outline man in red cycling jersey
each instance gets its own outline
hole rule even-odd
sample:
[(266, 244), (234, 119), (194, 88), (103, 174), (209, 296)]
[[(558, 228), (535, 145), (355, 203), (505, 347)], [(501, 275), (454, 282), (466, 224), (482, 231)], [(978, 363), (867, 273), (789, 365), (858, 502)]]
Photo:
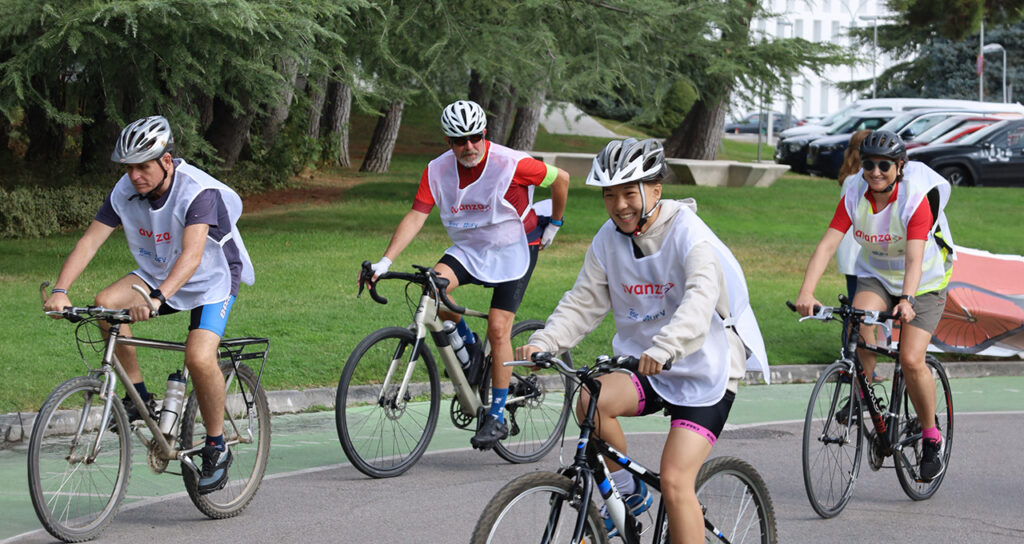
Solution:
[[(512, 359), (511, 332), (513, 321), (537, 260), (538, 251), (550, 245), (562, 222), (568, 192), (569, 176), (567, 172), (486, 139), (486, 114), (479, 104), (461, 100), (448, 105), (442, 112), (441, 121), (450, 149), (429, 163), (423, 173), (412, 208), (400, 222), (381, 260), (373, 265), (374, 279), (383, 274), (418, 233), (436, 204), (452, 243), (435, 267), (436, 272), (450, 282), (447, 290), (449, 294), (460, 285), (469, 283), (493, 288), (488, 320), (487, 337), (492, 347), (492, 400), (489, 414), (482, 417), (471, 443), (474, 448), (486, 450), (508, 435), (504, 409), (512, 372), (504, 363)], [(551, 187), (551, 217), (540, 218), (532, 208), (532, 191), (536, 187)], [(456, 322), (459, 332), (478, 360), (482, 356), (477, 340), (460, 315), (442, 311), (441, 318)]]

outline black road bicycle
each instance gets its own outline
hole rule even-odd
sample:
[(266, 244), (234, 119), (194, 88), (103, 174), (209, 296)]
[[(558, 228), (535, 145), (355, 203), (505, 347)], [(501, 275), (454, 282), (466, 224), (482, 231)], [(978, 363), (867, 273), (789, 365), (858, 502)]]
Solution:
[[(426, 450), (437, 425), (442, 397), (441, 372), (426, 339), (432, 339), (445, 371), (455, 389), (448, 414), (456, 427), (475, 431), (481, 415), (488, 413), (491, 391), (489, 346), (484, 342), (479, 381), (471, 384), (445, 332), (438, 311), (441, 307), (466, 316), (487, 319), (486, 313), (458, 306), (446, 294), (447, 280), (428, 267), (414, 266), (414, 273), (388, 272), (379, 276), (377, 281), (396, 279), (405, 281), (407, 299), (413, 314), (413, 323), (404, 327), (386, 327), (371, 333), (357, 345), (347, 360), (337, 388), (336, 401), (336, 423), (339, 440), (350, 462), (364, 474), (375, 478), (396, 477), (412, 467)], [(511, 463), (533, 462), (543, 457), (562, 437), (570, 411), (569, 380), (557, 373), (517, 369), (511, 379), (506, 405), (509, 436), (495, 445), (495, 452)], [(529, 320), (514, 324), (511, 335), (513, 348), (526, 342), (533, 331), (543, 328), (543, 321)], [(385, 305), (388, 300), (377, 293), (370, 262), (365, 261), (362, 268), (360, 293), (365, 285), (374, 301)], [(418, 304), (413, 310), (410, 288), (419, 292)]]
[[(815, 308), (815, 314), (800, 319), (841, 320), (848, 333), (839, 358), (821, 373), (812, 391), (805, 418), (802, 448), (802, 460), (805, 490), (815, 512), (823, 518), (831, 518), (839, 514), (850, 500), (860, 468), (863, 448), (867, 444), (870, 467), (876, 471), (883, 467), (887, 458), (891, 457), (902, 489), (913, 500), (927, 500), (937, 491), (945, 475), (945, 469), (931, 481), (921, 481), (919, 474), (919, 464), (922, 458), (921, 425), (909, 397), (900, 364), (898, 350), (867, 343), (860, 336), (860, 325), (879, 325), (888, 330), (888, 322), (896, 317), (893, 313), (861, 310), (852, 307), (844, 296), (839, 296), (840, 307), (823, 306)], [(935, 421), (944, 441), (943, 466), (947, 468), (953, 444), (954, 416), (952, 395), (947, 375), (941, 364), (931, 355), (926, 355), (926, 363), (932, 374), (937, 388)], [(857, 347), (894, 359), (895, 366), (891, 389), (886, 399), (884, 388), (878, 384), (879, 392), (870, 386), (857, 353)], [(870, 422), (862, 417), (864, 409), (870, 414)], [(797, 310), (791, 302), (786, 303), (793, 311)]]
[[(598, 494), (602, 498), (624, 542), (635, 544), (653, 527), (653, 542), (660, 544), (670, 542), (664, 500), (660, 501), (653, 523), (646, 528), (625, 506), (625, 502), (611, 480), (604, 457), (614, 458), (629, 472), (642, 480), (652, 489), (660, 491), (660, 475), (610, 446), (595, 435), (595, 416), (601, 387), (597, 377), (623, 368), (636, 372), (638, 361), (632, 357), (599, 357), (592, 368), (583, 367), (577, 370), (548, 353), (536, 353), (531, 362), (515, 361), (508, 364), (553, 369), (577, 381), (591, 392), (572, 463), (554, 472), (534, 472), (518, 477), (507, 484), (488, 502), (472, 534), (471, 544), (490, 544), (532, 542), (550, 543), (607, 543), (609, 537), (597, 505), (593, 502), (596, 482)], [(777, 541), (776, 521), (772, 501), (764, 480), (751, 465), (736, 457), (716, 457), (708, 460), (699, 471), (696, 481), (697, 495), (703, 509), (706, 542), (771, 544)]]

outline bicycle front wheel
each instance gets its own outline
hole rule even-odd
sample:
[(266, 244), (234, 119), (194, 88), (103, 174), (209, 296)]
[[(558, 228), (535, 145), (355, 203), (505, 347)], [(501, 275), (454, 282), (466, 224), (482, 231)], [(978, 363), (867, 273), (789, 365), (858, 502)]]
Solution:
[[(230, 360), (223, 360), (220, 364), (226, 383), (226, 393), (223, 431), (225, 442), (238, 442), (230, 445), (233, 460), (228, 470), (228, 481), (223, 489), (206, 494), (199, 494), (197, 475), (183, 466), (182, 474), (188, 495), (197, 508), (210, 518), (219, 519), (232, 517), (240, 513), (250, 503), (261, 483), (268, 461), (271, 437), (270, 413), (265, 393), (261, 385), (258, 389), (255, 373), (248, 367), (239, 363), (237, 373)], [(189, 398), (182, 418), (181, 443), (183, 450), (205, 443), (206, 430), (194, 391)]]
[[(559, 474), (548, 472), (534, 472), (519, 477), (506, 484), (487, 504), (478, 521), (471, 538), (471, 544), (490, 544), (536, 542), (547, 544), (558, 544), (571, 542), (579, 513), (573, 506), (573, 480)], [(597, 507), (588, 501), (585, 513), (584, 533), (581, 542), (607, 544), (607, 533)]]
[(105, 402), (101, 395), (101, 381), (85, 376), (71, 379), (56, 388), (45, 401), (34, 422), (28, 449), (28, 469), (30, 493), (33, 506), (42, 525), (53, 536), (65, 542), (79, 542), (95, 538), (114, 517), (125, 494), (131, 466), (131, 448), (129, 423), (120, 399), (114, 399), (107, 427), (103, 429), (101, 420)]
[[(930, 482), (922, 482), (918, 480), (918, 466), (923, 452), (920, 438), (921, 426), (906, 389), (906, 380), (900, 382), (896, 395), (902, 400), (899, 417), (900, 430), (898, 440), (904, 442), (902, 451), (894, 453), (895, 465), (899, 481), (905, 493), (913, 500), (924, 500), (929, 498), (937, 491), (943, 480), (946, 472), (945, 468)], [(927, 354), (926, 363), (934, 379), (936, 388), (936, 407), (935, 414), (936, 426), (942, 436), (944, 443), (941, 459), (944, 467), (948, 467), (953, 441), (953, 404), (950, 386), (945, 370), (933, 356)]]
[(734, 457), (718, 457), (708, 461), (701, 467), (696, 480), (697, 497), (705, 511), (706, 540), (711, 542), (750, 543), (772, 544), (777, 542), (777, 530), (773, 504), (765, 482), (753, 466), (742, 460)]
[[(416, 355), (411, 352), (416, 342), (415, 334), (407, 328), (391, 327), (375, 331), (358, 344), (346, 362), (336, 393), (336, 427), (343, 450), (354, 467), (368, 476), (382, 478), (398, 476), (413, 466), (426, 450), (438, 422), (441, 392), (438, 371), (429, 351), (422, 343)], [(400, 386), (410, 364), (414, 365), (408, 388), (402, 397), (398, 398)], [(382, 385), (388, 377), (387, 389)]]
[[(533, 370), (528, 367), (514, 367), (505, 410), (506, 420), (509, 426), (509, 436), (496, 444), (495, 451), (500, 457), (512, 463), (529, 463), (539, 460), (561, 441), (571, 410), (571, 394), (572, 380), (554, 370)], [(528, 320), (514, 324), (511, 335), (512, 349), (525, 344), (533, 332), (544, 327), (544, 322), (537, 320)], [(485, 405), (490, 404), (491, 384), (491, 373), (489, 368), (480, 386), (481, 397)], [(558, 356), (571, 366), (571, 355), (567, 352)]]
[(848, 364), (836, 362), (826, 368), (817, 381), (812, 391), (805, 418), (802, 449), (802, 460), (805, 491), (813, 509), (821, 518), (830, 518), (839, 514), (851, 498), (861, 462), (863, 441), (862, 434), (860, 397), (855, 386), (855, 378), (848, 370)]

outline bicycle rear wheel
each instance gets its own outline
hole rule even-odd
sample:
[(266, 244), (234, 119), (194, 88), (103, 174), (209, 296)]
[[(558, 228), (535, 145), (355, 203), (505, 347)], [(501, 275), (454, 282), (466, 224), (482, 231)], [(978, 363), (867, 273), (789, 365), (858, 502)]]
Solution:
[[(246, 508), (260, 486), (268, 461), (271, 437), (270, 413), (264, 390), (261, 385), (257, 390), (256, 377), (253, 371), (243, 364), (239, 364), (237, 374), (230, 360), (223, 360), (220, 364), (226, 383), (226, 394), (223, 433), (226, 442), (238, 440), (236, 444), (230, 445), (233, 461), (228, 470), (228, 481), (223, 489), (206, 494), (200, 494), (198, 490), (198, 476), (189, 469), (183, 467), (182, 473), (187, 493), (197, 508), (210, 518), (219, 519), (233, 517)], [(188, 399), (183, 415), (180, 437), (182, 448), (186, 449), (203, 444), (207, 433), (194, 391)], [(247, 407), (245, 399), (252, 401), (251, 412)]]
[(777, 530), (773, 504), (765, 482), (753, 466), (742, 460), (734, 457), (718, 457), (705, 462), (697, 476), (696, 485), (698, 499), (705, 510), (705, 521), (722, 533), (721, 537), (708, 526), (706, 530), (706, 539), (711, 542), (727, 541), (734, 544), (749, 543), (774, 544), (777, 540)]
[(129, 423), (120, 399), (114, 398), (107, 428), (100, 429), (104, 402), (101, 396), (101, 381), (83, 376), (66, 381), (55, 389), (45, 401), (34, 422), (28, 449), (28, 471), (31, 500), (40, 522), (51, 535), (65, 542), (79, 542), (95, 538), (113, 519), (125, 494), (131, 466), (131, 447)]
[[(471, 544), (490, 544), (536, 542), (551, 544), (570, 543), (580, 511), (572, 505), (574, 481), (564, 476), (550, 472), (532, 472), (519, 477), (506, 484), (486, 505), (474, 529), (471, 539)], [(609, 539), (596, 505), (588, 501), (585, 514), (584, 533), (582, 542), (606, 544)]]
[[(906, 390), (906, 383), (904, 379), (900, 384), (896, 393), (902, 400), (899, 417), (900, 430), (898, 440), (902, 441), (914, 437), (912, 442), (904, 445), (901, 452), (895, 452), (894, 458), (898, 479), (905, 493), (913, 500), (924, 500), (930, 498), (938, 489), (946, 473), (945, 469), (930, 482), (918, 482), (918, 468), (922, 453), (922, 447), (920, 438), (921, 426)], [(941, 455), (944, 468), (948, 467), (953, 441), (953, 406), (950, 386), (945, 370), (933, 356), (926, 354), (926, 364), (930, 369), (936, 384), (936, 424), (944, 440), (944, 448)]]
[(802, 460), (805, 491), (812, 507), (818, 515), (824, 518), (830, 518), (840, 513), (852, 496), (855, 481), (859, 473), (863, 447), (860, 397), (856, 390), (854, 377), (850, 374), (846, 363), (836, 362), (826, 368), (818, 379), (812, 391), (805, 418), (802, 448)]
[[(569, 393), (573, 381), (554, 370), (533, 370), (528, 367), (514, 367), (510, 384), (505, 416), (509, 427), (509, 436), (496, 444), (495, 451), (500, 457), (512, 463), (529, 463), (539, 460), (561, 441), (571, 409), (572, 397)], [(527, 320), (514, 324), (511, 335), (512, 348), (525, 345), (533, 332), (544, 327), (544, 322), (537, 320)], [(491, 383), (490, 358), (488, 355), (486, 371), (480, 387), (481, 399), (485, 405), (490, 405)], [(572, 366), (571, 355), (567, 352), (558, 356)]]
[[(441, 393), (438, 371), (429, 351), (422, 343), (416, 355), (411, 352), (416, 340), (415, 334), (407, 328), (392, 327), (376, 330), (358, 344), (346, 362), (336, 393), (336, 427), (342, 447), (349, 460), (360, 472), (375, 478), (397, 477), (413, 466), (426, 450), (438, 422)], [(414, 366), (412, 377), (403, 398), (398, 398), (399, 389), (410, 360)], [(381, 389), (393, 360), (398, 363), (385, 391)]]

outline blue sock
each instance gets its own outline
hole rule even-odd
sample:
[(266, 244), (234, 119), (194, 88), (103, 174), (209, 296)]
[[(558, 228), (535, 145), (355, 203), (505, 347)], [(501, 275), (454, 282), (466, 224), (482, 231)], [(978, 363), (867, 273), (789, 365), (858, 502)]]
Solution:
[(132, 384), (142, 399), (144, 401), (148, 401), (152, 395), (148, 391), (145, 385), (144, 381), (142, 382)]
[(215, 446), (219, 451), (224, 451), (226, 447), (224, 439), (223, 434), (216, 436), (211, 436), (207, 435), (205, 441), (206, 444)]
[(466, 344), (474, 344), (476, 340), (473, 333), (470, 329), (464, 317), (457, 323), (457, 329), (460, 335), (463, 339)]
[(489, 414), (493, 417), (504, 423), (504, 409), (508, 393), (508, 388), (504, 388), (500, 389), (496, 388), (492, 388), (492, 399)]

